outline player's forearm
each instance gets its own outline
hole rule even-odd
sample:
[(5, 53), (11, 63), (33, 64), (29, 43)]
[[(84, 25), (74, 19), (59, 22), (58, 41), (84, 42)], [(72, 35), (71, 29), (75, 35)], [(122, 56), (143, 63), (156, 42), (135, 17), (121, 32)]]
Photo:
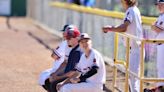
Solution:
[(69, 72), (59, 76), (56, 77), (58, 78), (54, 78), (57, 80), (65, 78), (72, 78), (80, 76), (81, 75), (77, 72), (75, 71), (71, 71)]
[(121, 24), (121, 25), (117, 27), (113, 27), (111, 30), (115, 32), (124, 32), (128, 29), (127, 28), (125, 24)]
[(71, 83), (70, 79), (75, 78), (79, 78), (81, 74), (80, 72), (76, 71), (70, 71), (73, 72), (72, 76), (71, 76), (64, 81), (63, 81), (62, 85), (69, 83)]
[(59, 75), (65, 72), (64, 71), (64, 70), (67, 62), (65, 60), (56, 71), (57, 72), (54, 72), (55, 75)]
[(57, 80), (64, 78), (67, 78), (62, 74), (64, 73), (64, 69), (66, 64), (65, 63), (67, 62), (63, 62), (57, 70), (57, 71), (53, 73), (50, 75), (52, 80), (54, 81)]
[(152, 30), (158, 33), (160, 33), (163, 29), (160, 28), (154, 25), (152, 25), (151, 28)]
[(60, 75), (62, 76), (58, 76), (58, 77), (54, 79), (57, 80), (68, 78), (67, 77), (66, 75)]
[(86, 81), (87, 78), (89, 78), (97, 73), (99, 68), (97, 66), (93, 66), (92, 69), (85, 74), (81, 76), (80, 77), (80, 81), (83, 81), (81, 82)]

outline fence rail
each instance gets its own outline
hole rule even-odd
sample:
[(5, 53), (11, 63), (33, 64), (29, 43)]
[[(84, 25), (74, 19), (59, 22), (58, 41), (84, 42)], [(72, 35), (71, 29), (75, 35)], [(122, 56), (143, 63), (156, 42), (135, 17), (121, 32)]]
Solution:
[[(115, 36), (114, 53), (114, 61), (115, 67), (117, 64), (122, 65), (125, 67), (125, 85), (124, 92), (129, 92), (129, 83), (128, 85), (129, 81), (128, 80), (130, 75), (134, 77), (140, 81), (140, 92), (143, 92), (144, 87), (144, 83), (153, 82), (161, 82), (163, 81), (164, 83), (164, 78), (145, 78), (144, 72), (145, 67), (144, 66), (145, 62), (144, 57), (144, 50), (145, 46), (143, 46), (147, 43), (152, 43), (156, 44), (160, 43), (164, 43), (164, 38), (163, 40), (147, 39), (141, 39), (129, 34), (123, 33), (116, 33)], [(140, 70), (138, 74), (135, 73), (129, 69), (129, 65), (130, 61), (129, 62), (130, 48), (130, 40), (140, 41), (141, 42), (140, 59), (140, 64), (139, 69), (140, 67), (139, 71)], [(121, 37), (122, 36), (126, 38), (126, 57), (125, 61), (120, 61), (117, 56), (118, 56), (118, 50), (119, 46), (118, 48), (119, 42), (118, 44), (119, 37)], [(117, 69), (118, 69), (120, 68), (114, 67), (113, 70), (114, 74), (113, 83), (113, 88), (112, 92), (114, 92), (116, 87), (117, 73)]]
[[(28, 5), (27, 6), (27, 12), (28, 17), (38, 22), (43, 25), (47, 28), (52, 29), (53, 34), (54, 33), (61, 34), (60, 29), (66, 24), (74, 24), (78, 26), (81, 32), (85, 32), (92, 36), (91, 37), (93, 42), (93, 47), (95, 48), (102, 53), (105, 58), (106, 62), (113, 65), (113, 64), (117, 65), (117, 64), (125, 66), (128, 66), (128, 63), (124, 62), (129, 60), (125, 58), (125, 54), (127, 57), (129, 54), (125, 52), (128, 51), (123, 45), (121, 38), (114, 37), (119, 35), (116, 34), (112, 32), (107, 34), (105, 34), (101, 31), (103, 26), (106, 25), (118, 25), (122, 23), (122, 19), (124, 14), (122, 13), (115, 12), (103, 10), (92, 8), (86, 8), (86, 7), (57, 2), (53, 2), (53, 0), (27, 0)], [(156, 77), (156, 67), (152, 68), (152, 64), (154, 66), (156, 63), (156, 50), (155, 45), (153, 45), (146, 42), (154, 43), (163, 42), (161, 39), (161, 41), (151, 40), (145, 40), (151, 38), (155, 38), (156, 34), (155, 32), (151, 31), (150, 23), (151, 25), (155, 20), (157, 18), (142, 16), (144, 35), (144, 39), (139, 39), (133, 36), (133, 37), (126, 34), (118, 34), (127, 37), (130, 41), (131, 39), (136, 40), (142, 40), (142, 42), (147, 44), (142, 45), (144, 46), (146, 51), (145, 56), (145, 64), (140, 65), (144, 65), (145, 69), (142, 73), (142, 76), (151, 77), (151, 78)], [(131, 74), (127, 68), (123, 69), (129, 73), (129, 74), (127, 74), (126, 73), (126, 77), (130, 75)], [(113, 46), (117, 44), (116, 43), (120, 44), (116, 47)], [(114, 70), (116, 73), (117, 69), (115, 66)], [(118, 38), (115, 42), (113, 38)], [(113, 48), (117, 48), (118, 53), (117, 51)], [(116, 74), (115, 76), (114, 81), (116, 80)], [(115, 62), (117, 58), (118, 60), (119, 61)], [(119, 56), (115, 56), (116, 53)], [(144, 81), (148, 80), (150, 79), (144, 79), (146, 80)], [(126, 80), (126, 84), (127, 82), (129, 80)], [(126, 90), (128, 90), (126, 86)], [(114, 89), (114, 84), (113, 87)]]

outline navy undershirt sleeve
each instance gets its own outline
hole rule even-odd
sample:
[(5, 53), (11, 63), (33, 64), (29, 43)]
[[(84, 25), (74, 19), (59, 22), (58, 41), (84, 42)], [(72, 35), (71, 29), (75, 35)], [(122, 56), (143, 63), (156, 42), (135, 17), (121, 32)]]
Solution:
[(88, 78), (96, 74), (99, 68), (100, 67), (94, 66), (93, 66), (90, 71), (89, 71), (85, 74), (80, 76), (80, 82), (85, 82), (87, 78)]

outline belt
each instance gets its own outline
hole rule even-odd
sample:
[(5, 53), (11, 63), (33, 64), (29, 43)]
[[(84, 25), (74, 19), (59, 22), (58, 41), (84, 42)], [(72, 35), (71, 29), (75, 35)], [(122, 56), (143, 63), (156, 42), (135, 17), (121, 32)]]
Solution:
[(158, 45), (162, 45), (162, 43), (158, 43)]

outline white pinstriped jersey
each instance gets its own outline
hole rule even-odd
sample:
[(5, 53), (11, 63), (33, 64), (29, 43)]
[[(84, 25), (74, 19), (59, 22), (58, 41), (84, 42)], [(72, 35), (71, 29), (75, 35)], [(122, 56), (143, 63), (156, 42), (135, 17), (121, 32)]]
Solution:
[[(163, 54), (164, 50), (164, 44), (163, 43), (158, 45), (157, 46), (157, 72), (158, 78), (164, 78), (164, 73), (163, 68), (164, 64), (163, 60), (164, 60)], [(155, 26), (161, 29), (162, 31), (158, 33), (158, 36), (157, 34), (156, 39), (163, 39), (164, 41), (164, 14), (163, 14), (159, 15), (159, 16), (155, 24)], [(156, 84), (159, 86), (163, 86), (164, 84), (164, 82), (160, 82)]]
[(55, 52), (59, 54), (60, 57), (61, 55), (60, 59), (59, 59), (55, 61), (54, 60), (53, 67), (52, 66), (54, 72), (55, 71), (59, 68), (59, 66), (65, 61), (63, 60), (68, 59), (69, 54), (71, 50), (70, 46), (69, 48), (67, 42), (65, 39), (64, 41), (62, 41), (60, 45), (55, 49)]
[[(124, 21), (128, 21), (127, 20), (130, 22), (130, 26), (129, 24), (126, 31), (126, 33), (128, 33), (132, 35), (137, 36), (139, 38), (143, 38), (142, 24), (141, 17), (139, 9), (135, 6), (131, 6), (133, 7), (128, 8), (125, 14), (125, 15)], [(136, 41), (131, 41), (131, 44), (129, 44), (133, 47), (138, 47), (138, 44), (140, 44), (140, 43), (136, 44)]]
[(161, 29), (162, 29), (162, 32), (158, 33), (157, 37), (155, 38), (158, 39), (164, 39), (164, 14), (161, 14), (158, 18), (155, 24), (155, 26), (156, 26)]
[(48, 77), (49, 79), (50, 74), (56, 71), (64, 61), (66, 57), (67, 58), (66, 54), (67, 55), (69, 55), (69, 53), (71, 49), (71, 48), (68, 47), (67, 42), (68, 41), (62, 41), (60, 45), (54, 50), (54, 54), (55, 52), (60, 58), (57, 60), (53, 62), (53, 64), (52, 68), (46, 70), (41, 73), (39, 79), (39, 85), (44, 85), (45, 83), (45, 81)]
[(86, 58), (85, 53), (83, 53), (81, 57), (79, 62), (76, 67), (77, 69), (78, 70), (83, 74), (87, 73), (91, 68), (93, 66), (97, 66), (99, 67), (98, 72), (94, 75), (87, 79), (86, 78), (86, 82), (96, 83), (100, 83), (101, 84), (105, 83), (106, 79), (106, 73), (104, 61), (100, 53), (94, 49), (91, 49), (91, 51), (89, 57)]

